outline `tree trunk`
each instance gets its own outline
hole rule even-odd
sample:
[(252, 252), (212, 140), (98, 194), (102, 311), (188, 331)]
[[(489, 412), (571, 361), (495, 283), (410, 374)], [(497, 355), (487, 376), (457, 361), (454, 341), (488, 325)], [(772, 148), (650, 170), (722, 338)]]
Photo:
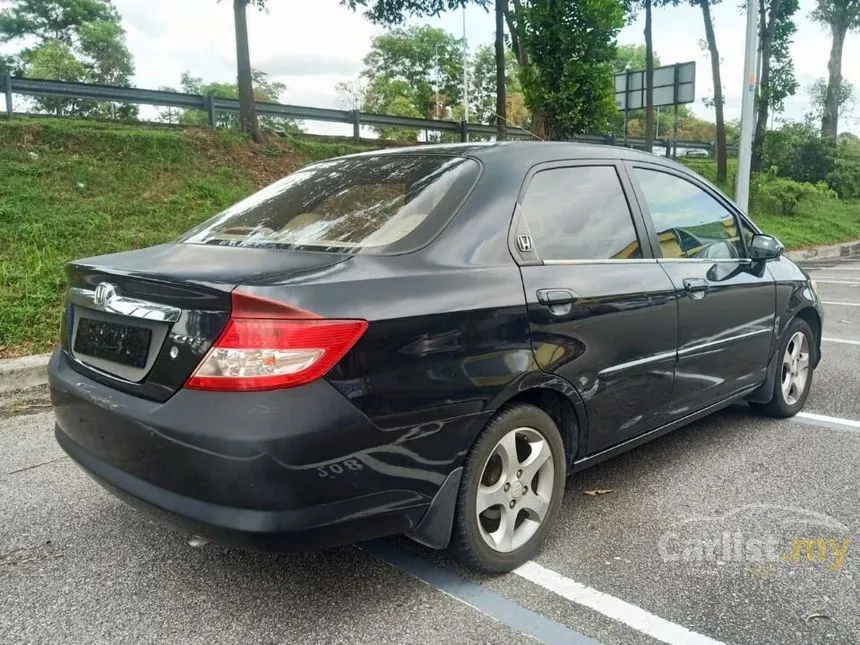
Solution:
[(760, 172), (762, 163), (764, 142), (766, 134), (770, 108), (770, 71), (773, 37), (778, 14), (781, 8), (782, 0), (773, 0), (769, 12), (765, 12), (765, 0), (759, 0), (759, 28), (761, 67), (759, 82), (760, 94), (759, 92), (758, 109), (752, 147), (751, 172)]
[(719, 54), (716, 42), (710, 10), (710, 0), (699, 0), (702, 10), (707, 42), (710, 55), (714, 88), (714, 101), (716, 117), (716, 142), (717, 176), (718, 182), (725, 183), (727, 179), (727, 166), (726, 135), (723, 108), (723, 102)]
[(832, 42), (830, 56), (828, 64), (828, 81), (821, 129), (822, 137), (836, 138), (838, 133), (838, 123), (839, 101), (842, 80), (841, 67), (844, 41), (846, 34), (846, 28), (840, 25), (831, 24)]
[(249, 44), (246, 15), (246, 8), (248, 0), (233, 0), (237, 59), (237, 78), (240, 108), (239, 121), (241, 131), (252, 135), (255, 142), (261, 142), (262, 138), (257, 117), (250, 62)]
[(504, 34), (505, 12), (507, 5), (507, 0), (495, 0), (495, 26), (496, 30), (495, 39), (496, 81), (496, 119), (497, 141), (506, 141), (507, 131), (506, 109), (507, 105), (506, 96), (506, 67)]
[(646, 47), (646, 90), (645, 94), (646, 104), (645, 143), (645, 151), (651, 153), (653, 149), (654, 137), (654, 117), (653, 94), (653, 75), (654, 65), (652, 31), (652, 0), (645, 0), (645, 27), (644, 32)]

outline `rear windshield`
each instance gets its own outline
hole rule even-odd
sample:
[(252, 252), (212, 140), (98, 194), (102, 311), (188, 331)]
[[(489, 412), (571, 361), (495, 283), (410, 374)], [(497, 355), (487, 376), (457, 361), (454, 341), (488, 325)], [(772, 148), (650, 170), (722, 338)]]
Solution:
[(479, 164), (470, 159), (437, 155), (397, 155), (388, 154), (337, 159), (315, 164), (286, 177), (222, 212), (185, 235), (180, 241), (187, 243), (245, 247), (267, 247), (348, 253), (386, 254), (408, 251), (424, 245), (444, 227), (473, 186), (479, 173)]

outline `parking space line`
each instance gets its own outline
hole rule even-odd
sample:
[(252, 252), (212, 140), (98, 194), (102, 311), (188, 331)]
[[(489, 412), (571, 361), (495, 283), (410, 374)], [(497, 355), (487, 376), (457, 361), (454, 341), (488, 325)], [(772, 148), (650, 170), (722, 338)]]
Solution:
[(860, 286), (860, 281), (840, 280), (836, 279), (822, 278), (815, 277), (814, 280), (817, 284), (838, 284)]
[(482, 586), (459, 576), (422, 558), (392, 546), (382, 541), (373, 541), (359, 545), (361, 549), (373, 555), (392, 566), (403, 571), (455, 599), (506, 625), (512, 629), (545, 643), (553, 645), (599, 645), (598, 641), (592, 639), (568, 628), (538, 613), (525, 608)]
[(810, 425), (815, 425), (838, 429), (856, 433), (860, 433), (860, 421), (807, 412), (800, 412), (795, 417), (798, 421), (806, 423)]
[(860, 346), (860, 340), (841, 339), (829, 337), (823, 337), (821, 341), (828, 342), (838, 343), (845, 344), (856, 345)]
[(850, 272), (860, 272), (860, 266), (855, 267), (851, 268), (845, 267), (830, 267), (822, 266), (820, 267), (807, 267), (806, 266), (807, 270), (815, 271), (819, 271)]
[(822, 304), (829, 306), (843, 306), (856, 307), (860, 307), (860, 303), (845, 302), (829, 301), (822, 301)]
[(589, 608), (630, 627), (659, 641), (673, 645), (723, 645), (722, 642), (692, 631), (684, 627), (661, 618), (625, 601), (577, 582), (531, 561), (514, 570), (514, 573), (570, 601)]

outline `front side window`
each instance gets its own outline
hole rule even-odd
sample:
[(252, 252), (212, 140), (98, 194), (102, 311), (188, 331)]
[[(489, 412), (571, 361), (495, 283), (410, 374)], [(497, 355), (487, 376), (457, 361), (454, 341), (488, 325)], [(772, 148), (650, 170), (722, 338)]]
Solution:
[(642, 258), (642, 253), (630, 210), (617, 173), (613, 166), (578, 166), (546, 170), (535, 174), (528, 186), (520, 207), (537, 252), (543, 260), (581, 260)]
[(634, 173), (642, 191), (658, 236), (662, 257), (673, 258), (731, 259), (743, 257), (743, 245), (735, 216), (711, 195), (691, 182), (668, 173), (636, 167)]
[(288, 176), (229, 208), (185, 235), (180, 241), (185, 243), (229, 246), (295, 249), (343, 253), (363, 253), (382, 254), (408, 251), (423, 245), (435, 236), (448, 222), (474, 185), (480, 171), (479, 163), (471, 159), (433, 155), (404, 155), (389, 154), (338, 159), (315, 164)]

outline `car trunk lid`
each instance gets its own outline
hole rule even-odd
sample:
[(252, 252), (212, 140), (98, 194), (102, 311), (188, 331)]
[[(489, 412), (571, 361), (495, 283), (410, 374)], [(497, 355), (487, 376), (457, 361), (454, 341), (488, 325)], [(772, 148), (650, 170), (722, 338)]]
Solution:
[(238, 284), (252, 284), (274, 278), (321, 270), (348, 259), (349, 255), (268, 249), (236, 248), (187, 244), (173, 244), (76, 261), (67, 265), (68, 292), (62, 330), (62, 346), (77, 370), (112, 387), (150, 399), (164, 401), (180, 388), (220, 334), (230, 316), (231, 293)]

